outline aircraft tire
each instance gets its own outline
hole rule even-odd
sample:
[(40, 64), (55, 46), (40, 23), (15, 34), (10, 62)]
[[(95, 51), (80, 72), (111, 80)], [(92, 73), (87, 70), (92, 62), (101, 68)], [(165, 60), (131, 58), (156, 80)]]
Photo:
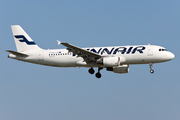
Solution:
[(94, 74), (94, 72), (95, 72), (93, 68), (90, 68), (89, 71), (90, 74)]
[(98, 74), (97, 72), (95, 76), (98, 78), (101, 78), (101, 74), (98, 72)]
[(154, 70), (152, 69), (151, 68), (150, 73), (154, 73)]

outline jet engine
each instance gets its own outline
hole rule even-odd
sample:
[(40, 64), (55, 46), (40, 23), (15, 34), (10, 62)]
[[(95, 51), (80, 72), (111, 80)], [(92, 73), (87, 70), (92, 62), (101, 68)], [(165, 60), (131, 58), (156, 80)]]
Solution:
[(121, 73), (119, 74), (124, 73), (128, 73), (129, 71), (129, 65), (119, 65), (121, 66), (113, 67), (107, 67), (106, 70), (109, 71), (113, 71), (115, 73)]
[(112, 67), (121, 65), (120, 64), (120, 57), (103, 57), (105, 58), (101, 58), (96, 61), (97, 64), (103, 65), (107, 67)]

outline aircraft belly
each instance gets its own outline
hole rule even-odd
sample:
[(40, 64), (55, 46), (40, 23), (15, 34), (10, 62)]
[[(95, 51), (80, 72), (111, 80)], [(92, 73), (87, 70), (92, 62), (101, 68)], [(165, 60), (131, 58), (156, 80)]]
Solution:
[(151, 61), (153, 60), (149, 59), (146, 55), (142, 55), (134, 54), (136, 55), (131, 55), (123, 56), (127, 59), (126, 60), (125, 64), (147, 64)]
[(80, 60), (70, 57), (52, 57), (45, 59), (46, 63), (46, 64), (54, 66), (65, 67), (75, 67), (76, 66), (76, 62)]

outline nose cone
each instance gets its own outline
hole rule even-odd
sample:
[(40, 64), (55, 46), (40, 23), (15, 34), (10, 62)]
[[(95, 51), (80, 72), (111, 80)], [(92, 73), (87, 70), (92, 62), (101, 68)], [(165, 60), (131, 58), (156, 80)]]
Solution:
[(172, 53), (169, 55), (170, 59), (174, 59), (175, 55)]
[(168, 51), (161, 52), (164, 54), (159, 55), (162, 57), (159, 57), (159, 60), (163, 62), (169, 61), (173, 59), (174, 59), (175, 55), (172, 53)]
[(173, 53), (169, 52), (169, 54), (167, 56), (169, 60), (170, 60), (174, 59), (175, 55)]

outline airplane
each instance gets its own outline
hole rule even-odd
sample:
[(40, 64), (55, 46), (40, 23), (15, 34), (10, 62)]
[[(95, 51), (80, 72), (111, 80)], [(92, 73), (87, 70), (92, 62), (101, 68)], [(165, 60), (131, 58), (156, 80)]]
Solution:
[(150, 73), (154, 73), (154, 71), (152, 67), (154, 63), (159, 63), (168, 61), (172, 60), (175, 56), (174, 54), (168, 51), (163, 47), (155, 45), (149, 45), (151, 44), (145, 45), (122, 46), (102, 47), (97, 47), (81, 48), (68, 43), (59, 41), (57, 39), (58, 45), (60, 44), (66, 47), (66, 49), (42, 49), (36, 45), (36, 44), (22, 28), (18, 25), (13, 25), (11, 26), (17, 50), (18, 51), (6, 50), (6, 51), (10, 53), (7, 58), (10, 58), (15, 59), (21, 61), (37, 64), (49, 66), (60, 67), (85, 67), (89, 68), (88, 72), (93, 75), (95, 72), (94, 68), (98, 67), (98, 72), (94, 75), (98, 78), (101, 78), (102, 74), (101, 76), (100, 69), (101, 71), (104, 67), (107, 71), (112, 71), (112, 72), (121, 74), (124, 73), (128, 73), (129, 71), (129, 65), (136, 64), (149, 64), (150, 68)]

